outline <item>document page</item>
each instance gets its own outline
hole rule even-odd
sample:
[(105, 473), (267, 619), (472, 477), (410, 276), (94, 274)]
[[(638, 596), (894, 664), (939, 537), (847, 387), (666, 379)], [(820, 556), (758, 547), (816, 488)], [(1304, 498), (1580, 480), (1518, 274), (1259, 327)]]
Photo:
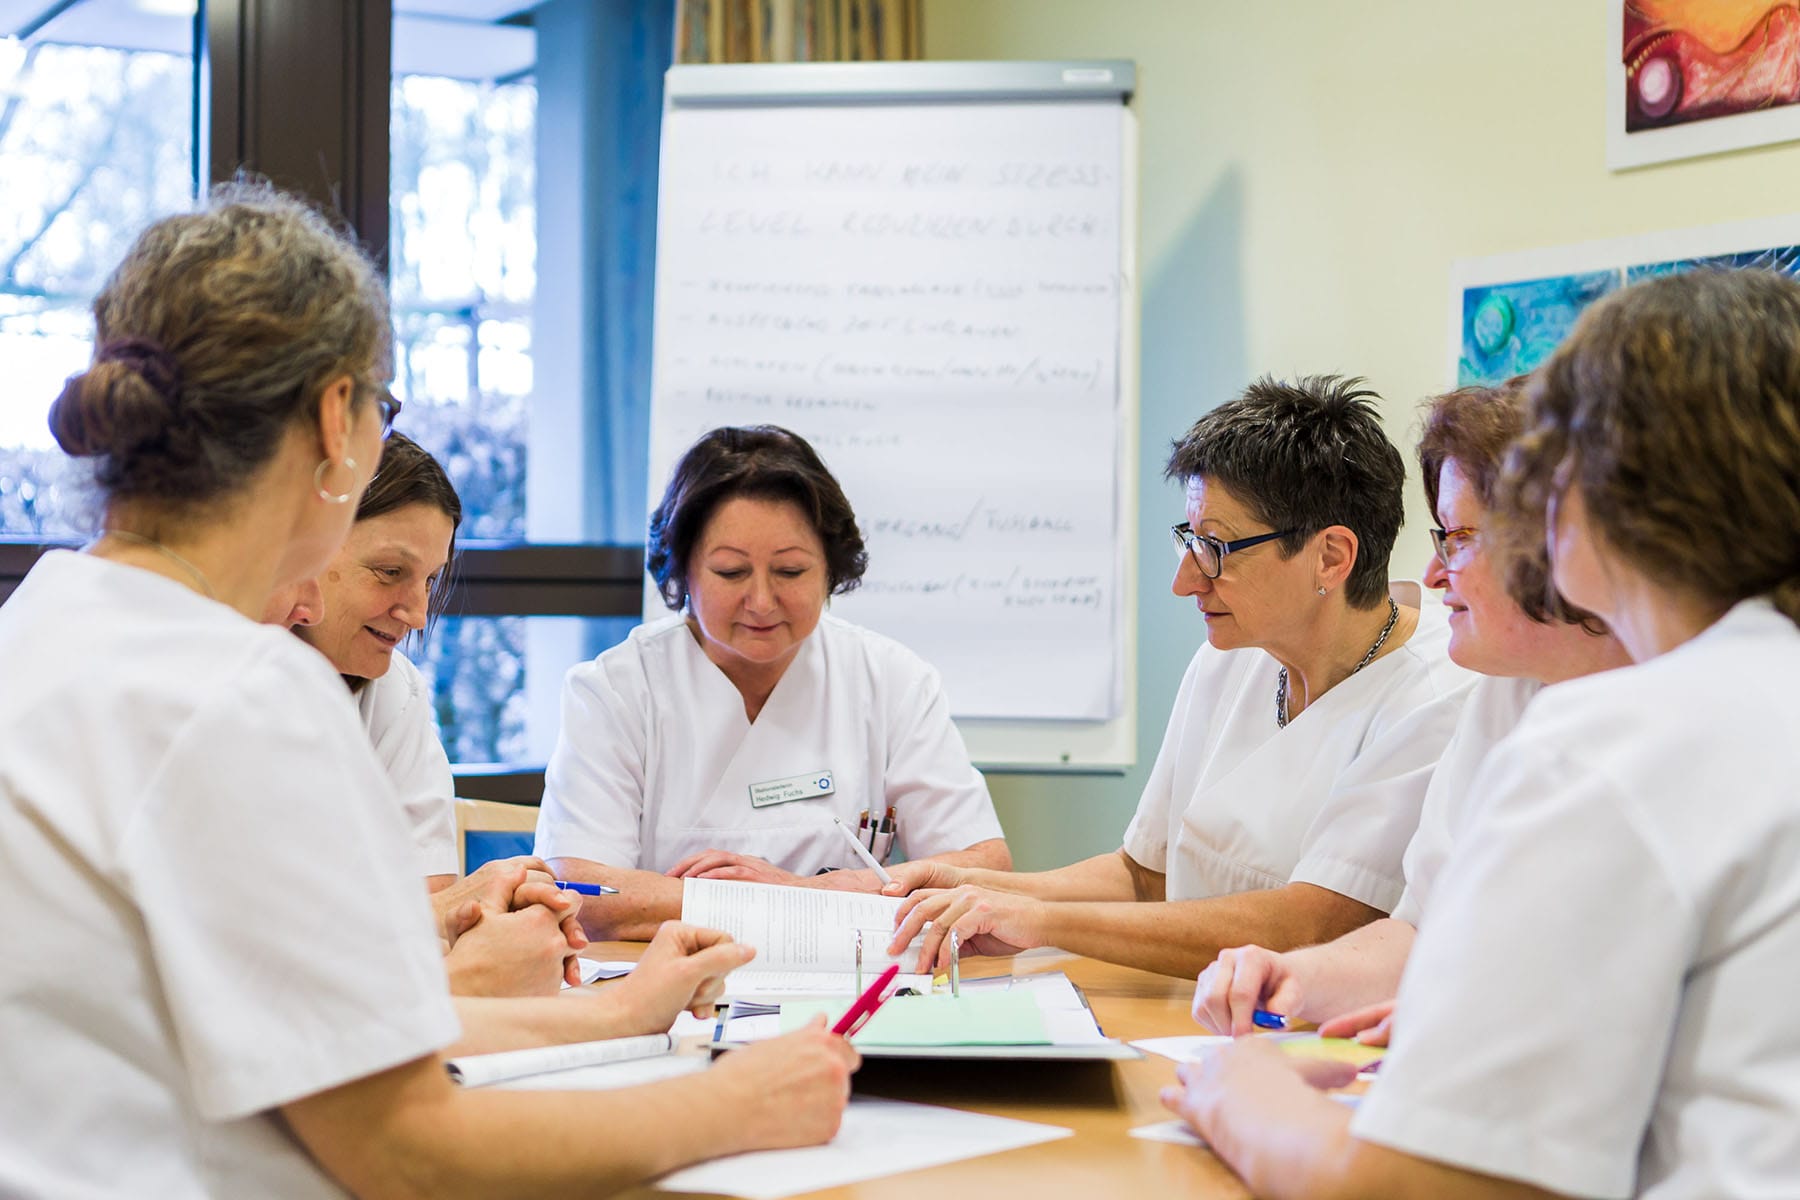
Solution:
[(688, 923), (721, 930), (757, 950), (756, 960), (727, 978), (727, 997), (804, 994), (827, 995), (855, 993), (856, 935), (862, 932), (864, 980), (871, 980), (889, 965), (900, 962), (903, 970), (915, 962), (921, 939), (917, 939), (898, 957), (886, 954), (901, 899), (879, 895), (721, 880), (684, 879), (682, 919)]
[(852, 1097), (837, 1136), (824, 1146), (741, 1154), (681, 1170), (663, 1178), (656, 1186), (665, 1191), (712, 1193), (758, 1200), (771, 1200), (999, 1152), (1070, 1136), (1071, 1129), (926, 1105), (866, 1097)]

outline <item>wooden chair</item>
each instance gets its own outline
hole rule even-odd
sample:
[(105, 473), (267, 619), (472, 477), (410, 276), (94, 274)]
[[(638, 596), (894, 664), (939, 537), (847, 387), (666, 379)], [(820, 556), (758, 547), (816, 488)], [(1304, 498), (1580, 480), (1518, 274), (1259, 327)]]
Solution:
[(466, 875), (488, 861), (532, 853), (539, 808), (532, 806), (460, 798), (455, 801), (456, 815), (456, 837), (462, 873)]

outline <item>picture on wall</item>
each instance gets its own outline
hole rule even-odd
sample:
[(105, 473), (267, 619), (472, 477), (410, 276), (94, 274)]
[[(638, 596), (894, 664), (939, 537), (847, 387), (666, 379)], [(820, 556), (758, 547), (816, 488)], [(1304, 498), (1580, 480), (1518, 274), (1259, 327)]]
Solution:
[(1617, 169), (1784, 141), (1800, 139), (1800, 5), (1794, 0), (1614, 0), (1608, 27), (1613, 40), (1608, 83), (1608, 166)]
[(1539, 366), (1571, 330), (1582, 311), (1601, 296), (1640, 279), (1698, 268), (1761, 268), (1800, 276), (1800, 215), (1459, 261), (1452, 269), (1450, 374), (1457, 386), (1492, 385)]

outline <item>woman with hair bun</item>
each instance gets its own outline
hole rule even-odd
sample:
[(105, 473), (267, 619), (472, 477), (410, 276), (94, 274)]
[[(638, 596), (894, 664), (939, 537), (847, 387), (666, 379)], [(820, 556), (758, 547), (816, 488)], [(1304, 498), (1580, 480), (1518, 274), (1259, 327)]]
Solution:
[(1311, 1090), (1289, 1057), (1248, 1039), (1181, 1069), (1185, 1086), (1163, 1096), (1261, 1196), (1672, 1197), (1794, 1196), (1800, 1179), (1800, 1030), (1779, 1001), (1800, 960), (1800, 748), (1800, 327), (1800, 281), (1770, 271), (1694, 271), (1634, 285), (1596, 303), (1530, 384), (1525, 432), (1510, 453), (1495, 509), (1502, 532), (1526, 555), (1547, 544), (1556, 590), (1607, 623), (1635, 665), (1559, 684), (1538, 696), (1474, 781), (1473, 822), (1441, 876), (1400, 984), (1392, 1047), (1354, 1115)]
[(398, 802), (327, 660), (259, 619), (276, 590), (322, 573), (342, 542), (381, 451), (391, 353), (386, 293), (370, 262), (313, 210), (260, 184), (227, 185), (199, 211), (158, 221), (142, 234), (95, 300), (96, 354), (51, 407), (51, 430), (68, 453), (91, 460), (105, 501), (104, 530), (83, 552), (52, 551), (37, 563), (0, 612), (0, 899), (10, 926), (0, 987), (0, 1195), (315, 1196), (552, 1194), (614, 1190), (688, 1162), (729, 1152), (821, 1142), (836, 1132), (857, 1055), (821, 1026), (735, 1054), (709, 1071), (625, 1091), (555, 1094), (458, 1090), (439, 1056), (665, 1030), (682, 1008), (709, 1010), (724, 975), (751, 956), (721, 934), (670, 923), (623, 985), (544, 998), (452, 1001)]

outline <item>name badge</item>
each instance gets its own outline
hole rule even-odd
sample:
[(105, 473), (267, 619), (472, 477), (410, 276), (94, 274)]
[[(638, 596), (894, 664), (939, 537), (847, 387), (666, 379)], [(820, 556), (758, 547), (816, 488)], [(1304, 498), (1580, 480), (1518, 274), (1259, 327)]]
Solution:
[(835, 791), (832, 772), (827, 769), (788, 778), (753, 784), (748, 788), (753, 808), (762, 808), (800, 800), (830, 795)]

